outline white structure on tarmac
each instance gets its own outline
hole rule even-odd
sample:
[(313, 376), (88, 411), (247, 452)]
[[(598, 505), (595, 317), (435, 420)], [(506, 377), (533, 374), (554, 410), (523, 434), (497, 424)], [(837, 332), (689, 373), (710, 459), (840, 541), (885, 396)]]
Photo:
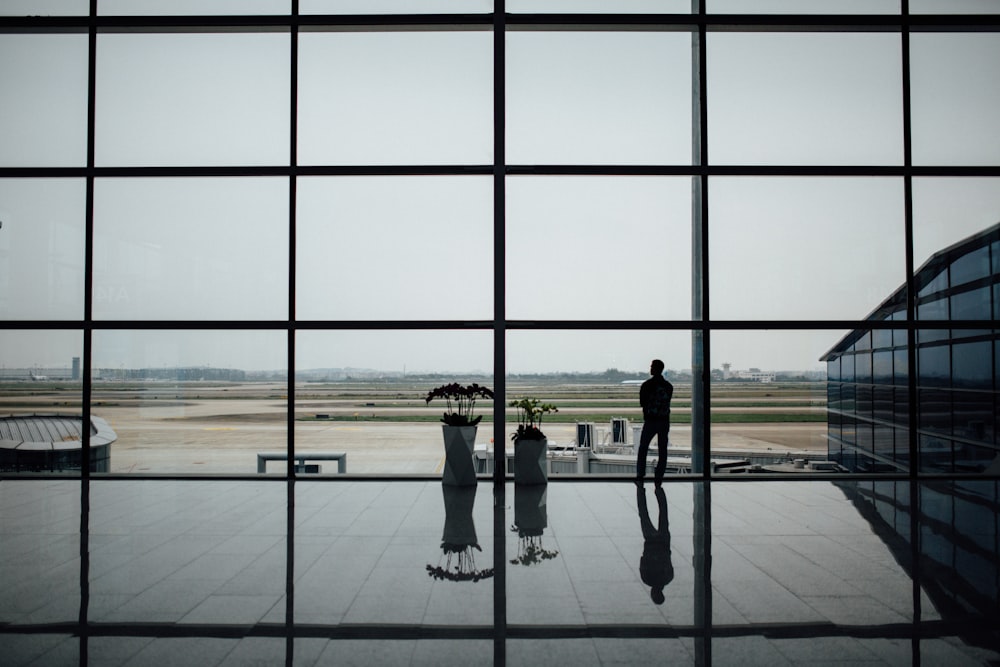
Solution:
[[(80, 415), (48, 414), (0, 416), (0, 472), (47, 472), (80, 470), (82, 465), (82, 420)], [(107, 472), (109, 468), (110, 446), (118, 437), (104, 419), (92, 416), (90, 423), (90, 470), (94, 472)]]

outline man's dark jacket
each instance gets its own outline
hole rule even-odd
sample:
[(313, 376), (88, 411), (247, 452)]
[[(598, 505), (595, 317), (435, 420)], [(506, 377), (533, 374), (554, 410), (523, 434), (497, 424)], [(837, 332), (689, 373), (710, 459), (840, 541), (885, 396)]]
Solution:
[(642, 384), (640, 390), (640, 403), (642, 407), (644, 420), (649, 421), (670, 421), (670, 404), (673, 392), (673, 385), (660, 374), (653, 376)]

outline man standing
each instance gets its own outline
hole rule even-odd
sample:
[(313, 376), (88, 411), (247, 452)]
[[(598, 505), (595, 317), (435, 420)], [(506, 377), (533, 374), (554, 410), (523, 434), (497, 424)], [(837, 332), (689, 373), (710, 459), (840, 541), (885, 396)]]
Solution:
[(658, 458), (655, 470), (655, 483), (658, 488), (661, 484), (665, 473), (670, 422), (670, 407), (673, 391), (673, 385), (663, 377), (664, 364), (661, 360), (655, 359), (651, 362), (650, 373), (652, 377), (642, 384), (640, 390), (640, 402), (643, 412), (644, 422), (638, 450), (636, 484), (642, 486), (645, 477), (647, 452), (653, 437), (657, 436), (658, 446)]

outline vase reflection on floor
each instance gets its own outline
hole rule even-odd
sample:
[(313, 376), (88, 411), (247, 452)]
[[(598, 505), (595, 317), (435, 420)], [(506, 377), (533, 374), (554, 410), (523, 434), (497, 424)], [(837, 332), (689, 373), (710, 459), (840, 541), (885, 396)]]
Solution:
[(544, 549), (542, 539), (547, 523), (547, 484), (535, 484), (525, 485), (515, 484), (514, 523), (510, 530), (518, 533), (518, 553), (516, 558), (511, 560), (510, 564), (531, 565), (555, 558), (559, 552)]
[(438, 580), (463, 581), (477, 582), (494, 576), (494, 568), (477, 569), (474, 552), (483, 550), (479, 544), (473, 517), (473, 512), (477, 488), (473, 486), (458, 486), (442, 484), (445, 512), (445, 520), (441, 542), (442, 555), (436, 566), (427, 564), (428, 575)]

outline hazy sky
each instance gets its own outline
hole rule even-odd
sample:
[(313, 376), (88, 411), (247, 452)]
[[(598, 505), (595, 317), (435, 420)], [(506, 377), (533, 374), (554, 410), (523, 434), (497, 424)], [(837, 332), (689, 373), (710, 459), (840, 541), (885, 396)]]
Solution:
[[(712, 366), (811, 369), (845, 331), (756, 332), (754, 322), (765, 319), (861, 319), (905, 281), (903, 179), (890, 177), (715, 177), (709, 181), (711, 312), (715, 319), (747, 320), (747, 331), (714, 334)], [(297, 186), (296, 312), (299, 319), (491, 319), (493, 314), (493, 184), (491, 176), (305, 177)], [(262, 178), (106, 178), (95, 183), (94, 316), (99, 319), (284, 320), (288, 315), (288, 179)], [(515, 319), (689, 319), (691, 315), (691, 178), (517, 176), (506, 181), (507, 317)], [(708, 35), (709, 162), (732, 165), (902, 165), (900, 35), (891, 33), (720, 33)], [(298, 159), (304, 165), (492, 163), (492, 32), (301, 33)], [(156, 34), (100, 34), (97, 55), (96, 161), (99, 166), (280, 165), (288, 164), (289, 35), (280, 33)], [(507, 162), (513, 164), (691, 164), (690, 36), (680, 32), (527, 32), (507, 34)], [(0, 179), (0, 319), (74, 320), (83, 314), (84, 182), (79, 179)], [(995, 113), (1000, 106), (1000, 35), (929, 33), (912, 35), (913, 162), (922, 165), (1000, 165)], [(85, 163), (86, 35), (2, 35), (0, 39), (0, 166), (81, 166)], [(352, 366), (417, 371), (488, 370), (492, 364), (492, 332), (364, 332), (300, 332), (299, 367)], [(508, 369), (513, 372), (644, 370), (653, 355), (677, 369), (690, 365), (690, 332), (509, 332)], [(285, 332), (95, 332), (95, 363), (100, 366), (208, 365), (256, 369), (285, 367)], [(917, 265), (941, 248), (1000, 221), (1000, 179), (918, 178), (914, 180), (914, 249)], [(66, 366), (79, 348), (79, 334), (1, 331), (0, 364)], [(508, 11), (595, 10), (608, 4), (507, 2)], [(102, 0), (101, 11), (159, 13), (163, 4)], [(614, 4), (615, 11), (683, 11), (688, 2)], [(357, 11), (357, 3), (302, 0), (302, 12)], [(286, 2), (238, 3), (249, 12), (285, 12)], [(709, 11), (749, 11), (747, 3), (714, 1)], [(236, 3), (198, 3), (208, 13), (234, 10)], [(836, 11), (875, 11), (866, 3), (836, 3)], [(832, 11), (829, 3), (796, 4), (803, 11)], [(774, 2), (753, 9), (787, 12), (792, 3)], [(946, 6), (986, 12), (987, 4), (973, 2)], [(396, 11), (404, 4), (384, 1), (370, 11)], [(913, 2), (913, 10), (934, 10), (933, 2)], [(878, 11), (896, 11), (899, 3), (888, 1)], [(25, 12), (10, 2), (2, 13)], [(170, 3), (178, 13), (193, 3)], [(490, 11), (487, 2), (466, 11)]]

